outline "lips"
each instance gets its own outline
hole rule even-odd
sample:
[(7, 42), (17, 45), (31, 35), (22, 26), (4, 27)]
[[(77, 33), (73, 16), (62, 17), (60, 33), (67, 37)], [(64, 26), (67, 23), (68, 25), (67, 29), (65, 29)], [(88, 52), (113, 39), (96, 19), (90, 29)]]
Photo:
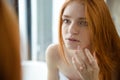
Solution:
[(80, 42), (80, 41), (74, 38), (67, 38), (68, 41), (76, 42)]

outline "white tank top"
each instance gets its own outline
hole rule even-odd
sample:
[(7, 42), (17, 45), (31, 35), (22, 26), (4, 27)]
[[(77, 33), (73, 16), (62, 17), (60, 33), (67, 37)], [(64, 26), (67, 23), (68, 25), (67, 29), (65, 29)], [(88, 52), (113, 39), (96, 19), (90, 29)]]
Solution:
[(60, 80), (68, 80), (67, 77), (65, 77), (59, 70), (59, 74)]

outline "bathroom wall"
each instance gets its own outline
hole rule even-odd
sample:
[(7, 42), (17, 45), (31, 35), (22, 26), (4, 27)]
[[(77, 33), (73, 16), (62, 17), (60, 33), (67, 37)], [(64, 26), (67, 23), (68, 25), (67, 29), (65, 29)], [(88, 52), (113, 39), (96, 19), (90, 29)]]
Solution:
[(118, 32), (120, 36), (120, 7), (119, 3), (120, 5), (120, 0), (107, 0), (107, 3), (109, 8), (114, 21)]

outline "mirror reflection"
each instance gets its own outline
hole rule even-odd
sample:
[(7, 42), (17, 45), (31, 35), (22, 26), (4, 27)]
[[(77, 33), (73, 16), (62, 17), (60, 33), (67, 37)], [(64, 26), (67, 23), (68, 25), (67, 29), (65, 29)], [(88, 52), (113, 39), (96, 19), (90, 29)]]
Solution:
[[(66, 0), (51, 0), (53, 1), (47, 0), (8, 0), (8, 2), (12, 5), (15, 10), (18, 17), (19, 24), (20, 40), (20, 50), (22, 69), (23, 73), (22, 74), (22, 79), (25, 80), (47, 80), (47, 73), (48, 73), (46, 61), (45, 55), (47, 47), (52, 43), (58, 43), (58, 26), (60, 10), (62, 5), (65, 1)], [(120, 7), (119, 5), (120, 1), (118, 0), (112, 1), (114, 0), (106, 0), (106, 3), (112, 16), (112, 18), (115, 24), (118, 33), (120, 36)]]

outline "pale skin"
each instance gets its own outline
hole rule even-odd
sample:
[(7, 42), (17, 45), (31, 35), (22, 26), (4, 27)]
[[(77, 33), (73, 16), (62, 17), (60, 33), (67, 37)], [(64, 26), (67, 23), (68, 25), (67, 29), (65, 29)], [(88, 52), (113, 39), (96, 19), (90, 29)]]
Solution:
[(46, 59), (48, 67), (48, 80), (59, 80), (59, 71), (63, 73), (69, 80), (99, 80), (98, 77), (99, 72), (99, 68), (97, 62), (96, 55), (95, 57), (95, 52), (91, 52), (91, 47), (89, 31), (87, 24), (87, 22), (85, 18), (85, 10), (84, 6), (81, 2), (73, 1), (72, 3), (68, 4), (63, 13), (62, 18), (63, 21), (62, 26), (62, 30), (63, 40), (65, 45), (64, 49), (65, 51), (65, 55), (68, 61), (69, 65), (65, 63), (63, 59), (60, 57), (58, 49), (58, 44), (51, 45), (47, 48), (46, 55)]

